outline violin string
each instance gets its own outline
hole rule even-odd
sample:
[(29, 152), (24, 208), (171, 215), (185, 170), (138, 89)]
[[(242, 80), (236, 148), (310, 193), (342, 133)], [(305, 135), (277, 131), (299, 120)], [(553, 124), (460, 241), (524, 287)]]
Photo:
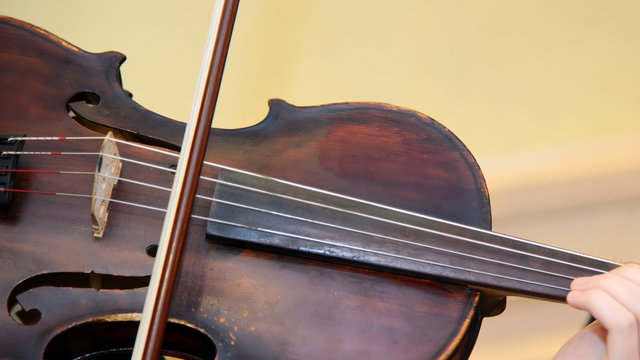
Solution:
[[(342, 212), (346, 214), (353, 215), (376, 221), (383, 222), (398, 226), (416, 230), (465, 242), (519, 254), (536, 258), (543, 260), (550, 261), (597, 272), (604, 273), (603, 270), (575, 263), (512, 248), (485, 242), (467, 237), (410, 224), (360, 212), (333, 206), (314, 201), (307, 200), (287, 195), (243, 185), (203, 176), (201, 178), (204, 180), (259, 193), (305, 204), (323, 208), (334, 211)], [(493, 233), (498, 237), (502, 234)]]
[[(232, 222), (220, 219), (196, 215), (190, 217), (206, 221), (214, 222), (225, 225), (277, 235), (290, 237), (327, 245), (337, 248), (342, 248), (374, 254), (441, 267), (497, 278), (538, 286), (565, 291), (571, 291), (568, 287), (559, 286), (551, 284), (500, 274), (449, 264), (441, 263), (424, 259), (390, 253), (378, 250), (374, 250), (352, 245), (334, 242), (302, 235), (289, 233), (276, 230)], [(100, 196), (72, 193), (43, 191), (0, 188), (0, 192), (4, 191), (11, 192), (61, 196), (107, 200), (116, 203), (165, 213), (167, 209), (115, 199), (108, 199)], [(575, 277), (568, 277), (564, 275), (556, 274), (547, 272), (547, 274), (572, 280)], [(539, 272), (536, 268), (531, 270)]]
[[(354, 215), (372, 219), (372, 220), (385, 222), (414, 229), (460, 240), (480, 245), (517, 253), (527, 256), (535, 257), (544, 260), (561, 263), (567, 265), (581, 268), (599, 273), (604, 273), (604, 270), (549, 257), (531, 253), (480, 241), (469, 238), (412, 225), (345, 209), (335, 207), (286, 195), (249, 187), (216, 179), (205, 177), (201, 177), (201, 179), (216, 183), (240, 188), (282, 198), (289, 200), (301, 202), (316, 206), (323, 207), (337, 211), (345, 212)], [(89, 155), (104, 156), (119, 159), (125, 161), (166, 171), (172, 171), (172, 169), (131, 159), (108, 154), (104, 154), (92, 152), (53, 152), (49, 151), (45, 152), (13, 152), (7, 151), (2, 154), (29, 155)], [(496, 236), (501, 234), (494, 233)]]
[(82, 171), (74, 171), (52, 170), (39, 170), (17, 169), (3, 169), (2, 172), (25, 173), (35, 173), (50, 174), (73, 175), (78, 175), (99, 176), (120, 181), (127, 182), (135, 184), (142, 186), (153, 188), (161, 190), (171, 191), (171, 188), (161, 186), (147, 183), (135, 180), (122, 177), (105, 174), (97, 172), (93, 172), (89, 171), (86, 172)]
[[(478, 260), (540, 273), (568, 279), (574, 279), (570, 276), (499, 260), (475, 255), (470, 253), (464, 253), (457, 251), (432, 245), (415, 242), (382, 234), (375, 233), (350, 227), (325, 222), (267, 209), (243, 204), (202, 195), (196, 194), (197, 198), (205, 200), (211, 203), (218, 203), (264, 213), (271, 215), (314, 224), (369, 236), (381, 238), (396, 242), (448, 253)], [(131, 183), (142, 186), (149, 187), (170, 192), (171, 188), (165, 187), (125, 178), (94, 172), (66, 171), (36, 170), (8, 170), (8, 172), (23, 172), (53, 174), (58, 174), (102, 176), (108, 178)], [(138, 205), (145, 207), (145, 205), (139, 204)]]
[(119, 160), (132, 163), (143, 166), (161, 170), (163, 171), (176, 172), (173, 169), (149, 163), (120, 156), (113, 155), (105, 153), (95, 152), (79, 152), (39, 151), (3, 151), (0, 155), (25, 155), (48, 156), (59, 156), (63, 155), (72, 156), (101, 156)]
[[(246, 229), (269, 233), (282, 236), (291, 237), (332, 246), (333, 247), (343, 248), (397, 258), (399, 259), (417, 262), (467, 272), (504, 279), (517, 282), (567, 291), (569, 291), (569, 288), (520, 278), (469, 268), (448, 264), (439, 263), (434, 261), (389, 253), (382, 251), (369, 249), (351, 245), (334, 243), (330, 241), (309, 237), (302, 235), (283, 232), (275, 230), (258, 227), (254, 227), (242, 224), (217, 219), (213, 219), (196, 215), (192, 215), (194, 218), (221, 223), (229, 226), (245, 228)], [(570, 281), (575, 278), (569, 277)]]
[[(201, 198), (216, 203), (224, 204), (249, 210), (267, 213), (271, 215), (277, 216), (299, 221), (308, 222), (314, 224), (364, 235), (386, 239), (395, 242), (448, 253), (451, 254), (470, 258), (491, 263), (517, 268), (529, 271), (572, 280), (573, 277), (566, 275), (521, 265), (499, 260), (476, 255), (469, 253), (465, 253), (432, 245), (419, 243), (403, 239), (353, 228), (311, 219), (271, 210), (233, 202), (212, 197), (199, 196)], [(194, 217), (207, 220), (212, 218), (205, 218), (194, 215)], [(315, 242), (321, 242), (319, 239)]]
[(110, 201), (112, 202), (145, 209), (163, 212), (166, 212), (166, 209), (143, 204), (141, 204), (115, 199), (110, 199), (99, 196), (95, 196), (91, 195), (74, 193), (58, 192), (47, 191), (33, 190), (15, 189), (5, 188), (0, 187), (0, 192), (4, 191), (8, 192), (21, 193), (28, 193), (42, 195), (47, 195), (64, 196), (69, 197), (97, 199)]
[[(435, 230), (388, 219), (359, 212), (294, 197), (225, 181), (204, 176), (200, 176), (202, 180), (264, 194), (270, 196), (278, 197), (287, 200), (299, 202), (306, 204), (365, 218), (377, 221), (389, 223), (395, 225), (450, 238), (478, 245), (519, 254), (579, 268), (598, 273), (604, 273), (604, 270), (550, 257), (485, 242), (466, 237)], [(30, 152), (15, 152), (7, 151), (2, 154), (27, 155), (88, 155), (103, 156), (158, 169), (164, 171), (172, 172), (173, 170), (169, 168), (123, 157), (109, 154), (104, 154), (92, 152)], [(502, 234), (492, 233), (496, 236)]]
[[(391, 211), (421, 218), (439, 223), (469, 230), (475, 231), (489, 235), (498, 235), (504, 239), (528, 245), (546, 249), (570, 255), (577, 256), (603, 262), (608, 262), (615, 265), (622, 265), (608, 261), (598, 257), (582, 254), (566, 249), (554, 247), (546, 244), (534, 242), (529, 240), (504, 234), (499, 234), (490, 230), (475, 227), (415, 212), (382, 204), (358, 198), (289, 181), (272, 177), (268, 177), (260, 174), (215, 163), (206, 161), (202, 164), (212, 167), (236, 172), (242, 174), (269, 180), (306, 190), (368, 205)], [(52, 141), (75, 140), (104, 140), (107, 136), (86, 136), (82, 137), (15, 137), (7, 139), (10, 141), (16, 140), (25, 141)], [(129, 146), (174, 157), (180, 157), (177, 153), (125, 140), (109, 137), (110, 141)], [(163, 170), (167, 169), (150, 164), (146, 165)], [(524, 254), (529, 255), (526, 251)], [(144, 163), (137, 163), (144, 165)]]
[[(245, 186), (207, 177), (201, 176), (203, 180), (235, 187), (305, 203), (372, 219), (431, 233), (481, 245), (518, 253), (523, 255), (536, 257), (545, 260), (552, 261), (593, 271), (604, 273), (603, 270), (528, 252), (488, 243), (452, 234), (442, 232), (357, 212), (339, 208), (315, 202)], [(603, 259), (576, 253), (571, 251), (501, 234), (432, 217), (363, 200), (278, 179), (268, 178), (271, 180), (309, 190), (358, 202), (415, 216), (429, 220), (443, 223), (513, 240), (524, 242), (531, 245), (605, 262)], [(166, 171), (173, 171), (172, 169), (127, 158), (92, 152), (11, 152), (7, 151), (2, 154), (31, 155), (101, 155)], [(106, 138), (104, 137), (24, 137), (22, 138), (10, 138), (9, 140), (98, 140)], [(110, 138), (112, 141), (172, 156), (179, 156), (170, 152), (123, 140)], [(262, 178), (265, 176), (209, 162), (204, 162), (208, 165)], [(610, 264), (617, 265), (615, 262)]]

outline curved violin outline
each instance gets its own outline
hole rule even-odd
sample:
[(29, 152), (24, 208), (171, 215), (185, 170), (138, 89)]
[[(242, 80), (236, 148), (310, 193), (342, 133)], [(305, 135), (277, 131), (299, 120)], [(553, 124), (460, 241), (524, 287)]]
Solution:
[(7, 311), (10, 317), (19, 324), (26, 325), (33, 325), (39, 322), (42, 316), (41, 311), (36, 308), (27, 309), (18, 301), (18, 296), (28, 291), (41, 287), (50, 287), (80, 289), (95, 289), (96, 291), (109, 290), (128, 290), (142, 288), (148, 286), (150, 275), (138, 276), (127, 276), (96, 273), (92, 271), (87, 273), (77, 272), (63, 272), (43, 273), (24, 279), (14, 287), (7, 298)]
[[(98, 359), (127, 358), (131, 355), (136, 331), (139, 325), (140, 312), (132, 314), (119, 314), (79, 323), (65, 329), (56, 335), (49, 341), (42, 354), (42, 360), (81, 359)], [(195, 360), (213, 359), (217, 353), (217, 349), (212, 339), (201, 329), (191, 323), (169, 319), (165, 338), (162, 345), (162, 355), (171, 356), (176, 359)]]

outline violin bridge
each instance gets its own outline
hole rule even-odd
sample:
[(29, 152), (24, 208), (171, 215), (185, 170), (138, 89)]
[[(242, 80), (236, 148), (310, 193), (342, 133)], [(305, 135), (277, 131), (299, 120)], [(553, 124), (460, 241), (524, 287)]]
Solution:
[(109, 132), (105, 138), (101, 148), (94, 179), (91, 208), (91, 215), (93, 236), (97, 238), (102, 238), (106, 227), (109, 203), (112, 195), (113, 190), (118, 180), (122, 166), (120, 159), (120, 155), (113, 136), (112, 132)]

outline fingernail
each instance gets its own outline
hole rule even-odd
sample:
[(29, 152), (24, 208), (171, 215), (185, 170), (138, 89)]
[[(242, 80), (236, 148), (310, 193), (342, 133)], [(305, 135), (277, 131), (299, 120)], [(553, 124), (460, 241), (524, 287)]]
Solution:
[(580, 291), (573, 290), (568, 293), (566, 298), (567, 302), (571, 302), (571, 300), (576, 298), (577, 297), (578, 297), (583, 293)]

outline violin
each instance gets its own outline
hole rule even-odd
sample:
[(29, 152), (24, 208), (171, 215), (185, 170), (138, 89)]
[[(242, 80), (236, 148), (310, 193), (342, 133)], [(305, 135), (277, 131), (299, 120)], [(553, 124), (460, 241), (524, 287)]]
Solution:
[[(480, 169), (464, 144), (435, 120), (413, 111), (384, 104), (349, 103), (299, 108), (280, 100), (271, 100), (268, 116), (260, 124), (243, 130), (212, 130), (187, 242), (163, 346), (163, 354), (189, 359), (288, 358), (468, 358), (483, 316), (501, 312), (506, 294), (517, 294), (561, 301), (572, 277), (608, 271), (619, 264), (489, 232), (491, 221), (488, 194)], [(40, 29), (13, 19), (1, 18), (0, 31), (3, 46), (0, 75), (4, 172), (4, 207), (0, 219), (3, 276), (1, 291), (7, 302), (7, 315), (1, 320), (0, 357), (26, 359), (126, 358), (129, 354), (150, 273), (184, 125), (142, 108), (122, 89), (118, 68), (124, 58), (118, 53), (89, 54)], [(95, 197), (88, 192), (97, 185), (112, 188), (108, 209), (87, 206)], [(101, 168), (110, 159), (118, 159), (117, 185), (109, 185)], [(117, 146), (117, 150), (101, 151), (101, 144)], [(105, 227), (92, 227), (104, 219)]]

